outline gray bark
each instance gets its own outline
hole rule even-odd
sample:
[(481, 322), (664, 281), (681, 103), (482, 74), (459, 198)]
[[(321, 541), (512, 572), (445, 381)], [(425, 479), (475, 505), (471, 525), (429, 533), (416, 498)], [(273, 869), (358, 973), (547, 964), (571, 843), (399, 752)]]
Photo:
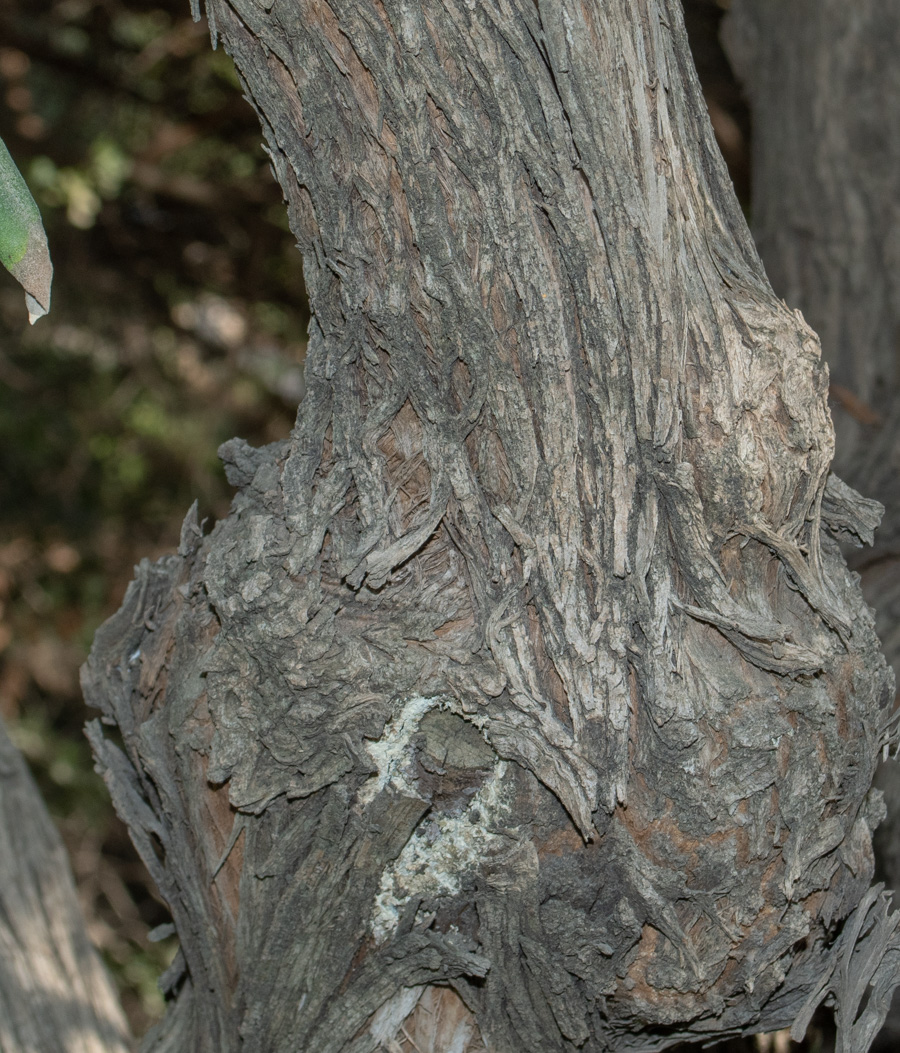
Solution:
[(257, 107), (303, 257), (312, 313), (305, 396), (291, 440), (255, 451), (236, 439), (221, 450), (237, 495), (230, 515), (206, 537), (189, 515), (178, 555), (140, 567), (120, 612), (99, 633), (83, 678), (87, 697), (121, 733), (122, 750), (94, 723), (91, 740), (116, 802), (172, 911), (183, 949), (165, 981), (171, 1009), (145, 1050), (367, 1053), (428, 1035), (433, 1049), (658, 1050), (678, 1041), (805, 1025), (816, 1004), (835, 1001), (844, 1053), (868, 1049), (900, 970), (898, 923), (872, 879), (871, 833), (883, 810), (870, 782), (879, 752), (893, 740), (893, 686), (863, 601), (834, 538), (869, 538), (878, 510), (828, 474), (833, 442), (817, 337), (769, 288), (713, 139), (675, 0), (330, 0), (211, 0), (206, 11)]
[(86, 934), (66, 852), (24, 762), (0, 724), (0, 1050), (9, 1053), (126, 1053), (130, 1048), (128, 1030), (112, 984)]

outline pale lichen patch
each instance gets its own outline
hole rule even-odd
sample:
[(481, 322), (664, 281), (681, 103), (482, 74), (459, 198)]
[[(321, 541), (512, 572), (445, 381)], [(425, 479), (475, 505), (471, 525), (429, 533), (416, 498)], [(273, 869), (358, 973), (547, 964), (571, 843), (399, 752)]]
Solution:
[(372, 921), (372, 931), (377, 944), (382, 944), (396, 928), (402, 906), (414, 898), (429, 900), (457, 895), (462, 891), (462, 877), (473, 872), (491, 849), (501, 846), (504, 839), (495, 831), (499, 819), (509, 808), (504, 780), (508, 763), (497, 760), (490, 775), (465, 809), (459, 814), (432, 812), (423, 820), (398, 857), (383, 873)]
[(361, 789), (358, 800), (361, 806), (369, 804), (377, 794), (389, 786), (410, 796), (416, 796), (416, 791), (406, 770), (411, 762), (411, 738), (417, 731), (422, 717), (432, 709), (448, 705), (445, 700), (438, 698), (425, 698), (416, 696), (406, 702), (400, 712), (386, 726), (380, 740), (366, 743), (366, 750), (378, 770)]

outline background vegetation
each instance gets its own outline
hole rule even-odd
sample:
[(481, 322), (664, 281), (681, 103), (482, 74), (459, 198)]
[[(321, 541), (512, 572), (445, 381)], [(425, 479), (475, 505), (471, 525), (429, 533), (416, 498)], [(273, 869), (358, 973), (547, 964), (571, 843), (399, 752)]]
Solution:
[(0, 133), (19, 164), (42, 210), (56, 270), (51, 315), (29, 329), (21, 291), (11, 279), (0, 283), (0, 710), (34, 771), (69, 848), (92, 936), (116, 975), (133, 1028), (139, 1034), (163, 1009), (155, 980), (174, 952), (169, 943), (149, 944), (146, 932), (168, 918), (94, 771), (81, 728), (89, 715), (81, 700), (77, 675), (98, 624), (118, 607), (137, 560), (170, 551), (177, 543), (180, 521), (195, 497), (210, 521), (226, 513), (231, 495), (215, 454), (219, 443), (237, 434), (258, 445), (288, 434), (300, 396), (306, 320), (301, 265), (263, 149), (256, 115), (245, 102), (229, 57), (211, 50), (205, 25), (191, 22), (187, 0), (24, 0), (0, 3)]
[[(163, 1011), (155, 980), (175, 952), (171, 941), (150, 943), (147, 933), (168, 918), (94, 770), (81, 726), (89, 717), (78, 688), (78, 672), (97, 626), (118, 607), (137, 560), (175, 549), (182, 518), (195, 498), (209, 521), (226, 514), (231, 494), (215, 454), (219, 443), (237, 434), (258, 445), (288, 435), (303, 391), (302, 367), (307, 319), (301, 264), (260, 139), (258, 119), (244, 100), (229, 56), (211, 50), (205, 25), (191, 22), (188, 0), (0, 0), (0, 133), (23, 171), (43, 212), (56, 271), (51, 315), (29, 329), (21, 291), (11, 278), (0, 282), (0, 711), (33, 769), (70, 852), (90, 932), (117, 980), (134, 1033), (139, 1034)], [(742, 200), (749, 197), (747, 111), (716, 37), (725, 0), (685, 0), (687, 22), (713, 123)], [(825, 1051), (825, 1033), (814, 1029), (806, 1048)], [(775, 1038), (756, 1047), (779, 1051)]]

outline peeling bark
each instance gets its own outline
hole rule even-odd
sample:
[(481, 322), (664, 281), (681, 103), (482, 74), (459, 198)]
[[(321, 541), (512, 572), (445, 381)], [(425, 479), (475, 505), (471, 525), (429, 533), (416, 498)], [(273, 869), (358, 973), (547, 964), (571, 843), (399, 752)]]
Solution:
[(824, 1000), (836, 1001), (844, 1051), (865, 1050), (900, 974), (898, 923), (872, 881), (871, 832), (884, 812), (870, 781), (880, 751), (894, 741), (893, 686), (864, 603), (834, 538), (869, 535), (879, 511), (828, 474), (833, 441), (817, 337), (769, 288), (711, 133), (676, 0), (420, 0), (211, 0), (206, 11), (258, 110), (303, 257), (312, 313), (305, 396), (291, 440), (256, 450), (235, 439), (220, 451), (237, 494), (230, 515), (207, 536), (189, 515), (178, 555), (140, 566), (120, 612), (100, 631), (84, 675), (85, 695), (122, 734), (123, 751), (94, 723), (89, 734), (115, 800), (172, 911), (183, 949), (165, 981), (171, 1009), (145, 1050), (349, 1053), (410, 1048), (429, 1012), (472, 1051), (653, 1050), (688, 1040), (797, 1026)]

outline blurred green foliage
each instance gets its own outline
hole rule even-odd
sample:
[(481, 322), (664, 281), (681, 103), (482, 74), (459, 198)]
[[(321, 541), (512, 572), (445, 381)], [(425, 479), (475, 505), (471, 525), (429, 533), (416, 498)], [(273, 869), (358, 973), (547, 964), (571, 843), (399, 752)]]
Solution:
[(261, 142), (257, 118), (246, 102), (229, 56), (211, 49), (205, 24), (194, 25), (186, 0), (0, 0), (0, 130), (41, 208), (56, 271), (52, 313), (29, 330), (18, 285), (0, 280), (0, 710), (33, 770), (70, 851), (90, 932), (114, 973), (135, 1033), (141, 1033), (163, 1010), (155, 980), (174, 954), (174, 941), (150, 944), (147, 931), (168, 917), (111, 806), (80, 729), (87, 717), (76, 678), (97, 626), (117, 608), (136, 561), (175, 549), (182, 518), (195, 497), (210, 520), (226, 513), (231, 495), (215, 453), (219, 443), (237, 434), (257, 444), (287, 435), (300, 398), (307, 318), (301, 264)]

